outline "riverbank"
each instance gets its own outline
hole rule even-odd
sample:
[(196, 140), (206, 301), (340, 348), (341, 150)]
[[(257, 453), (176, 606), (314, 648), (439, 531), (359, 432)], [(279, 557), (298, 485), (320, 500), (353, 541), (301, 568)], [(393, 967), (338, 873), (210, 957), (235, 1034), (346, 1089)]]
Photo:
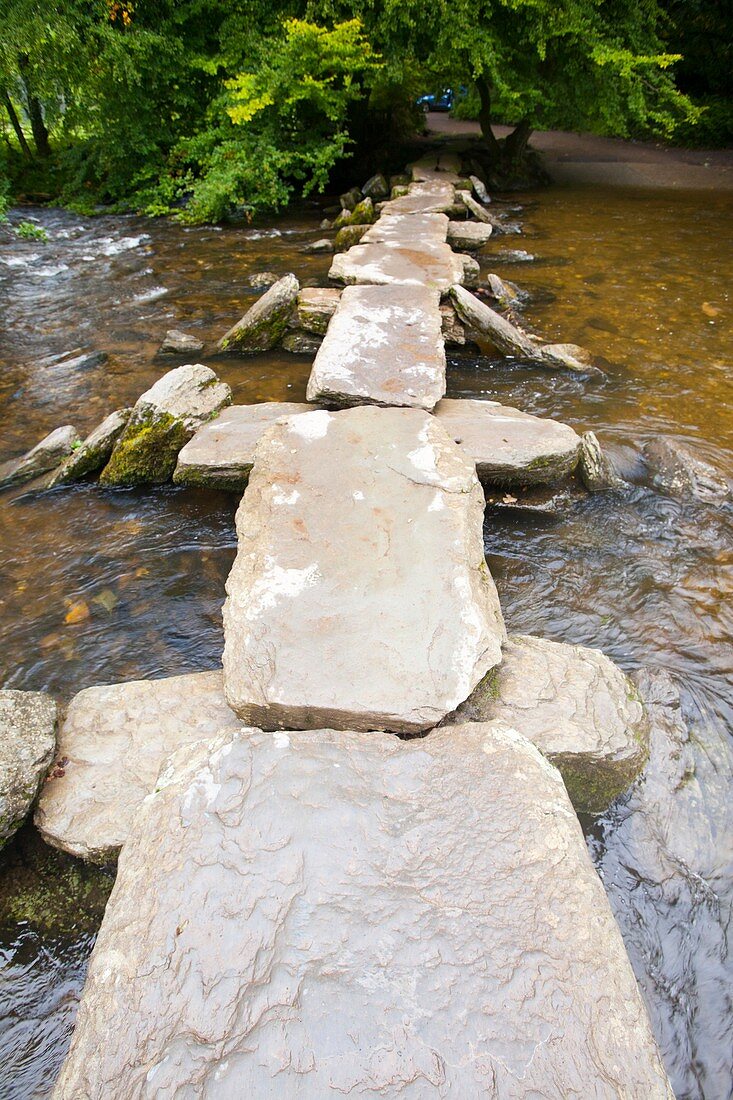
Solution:
[[(656, 143), (631, 141), (588, 134), (557, 131), (534, 131), (530, 143), (531, 147), (541, 153), (545, 167), (555, 183), (596, 184), (655, 189), (733, 191), (733, 150), (697, 150), (673, 148)], [(454, 119), (443, 113), (431, 112), (426, 117), (428, 131), (431, 135), (452, 138), (481, 136), (478, 122)], [(498, 126), (494, 128), (499, 139), (510, 132), (510, 127)]]

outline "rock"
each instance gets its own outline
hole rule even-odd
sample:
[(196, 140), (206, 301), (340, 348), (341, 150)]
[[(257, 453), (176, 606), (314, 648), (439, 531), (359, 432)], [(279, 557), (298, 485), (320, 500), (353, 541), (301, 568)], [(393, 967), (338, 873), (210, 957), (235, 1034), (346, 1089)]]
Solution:
[(74, 482), (101, 469), (108, 462), (116, 442), (129, 420), (132, 410), (127, 408), (116, 410), (104, 419), (51, 475), (45, 487), (52, 488), (58, 485)]
[(498, 351), (504, 355), (520, 358), (537, 359), (540, 347), (536, 341), (478, 299), (462, 286), (451, 286), (450, 294), (459, 316), (469, 329), (487, 338)]
[(250, 730), (180, 749), (161, 776), (156, 794), (144, 802), (119, 861), (117, 880), (92, 956), (72, 1044), (55, 1089), (54, 1100), (127, 1100), (131, 1097), (239, 1097), (317, 1100), (332, 1096), (552, 1098), (579, 1097), (673, 1099), (622, 941), (558, 773), (531, 744), (502, 722), (441, 729), (420, 740), (326, 730), (270, 735)]
[(273, 272), (268, 271), (254, 273), (249, 275), (247, 280), (248, 284), (254, 288), (267, 288), (271, 286), (279, 280), (280, 276)]
[(162, 765), (178, 747), (242, 728), (224, 699), (221, 670), (154, 680), (143, 680), (89, 688), (73, 697), (59, 731), (56, 763), (44, 787), (35, 812), (35, 824), (47, 844), (80, 858), (101, 865), (113, 863), (128, 836), (135, 817), (145, 799), (154, 789)]
[(204, 342), (193, 336), (182, 332), (178, 330), (173, 329), (167, 331), (163, 342), (159, 350), (159, 354), (179, 354), (183, 355), (200, 353), (204, 348)]
[(282, 341), (281, 346), (284, 350), (292, 354), (296, 354), (313, 356), (317, 353), (321, 346), (323, 341), (322, 337), (308, 332), (296, 330), (289, 330)]
[(498, 303), (504, 309), (510, 308), (519, 304), (521, 300), (520, 292), (516, 286), (512, 283), (504, 280), (494, 273), (488, 273), (487, 280), (488, 287), (492, 296)]
[(410, 169), (411, 178), (417, 182), (441, 181), (446, 180), (452, 183), (458, 179), (461, 169), (460, 157), (456, 154), (444, 151), (428, 153), (412, 165)]
[(73, 371), (91, 370), (103, 365), (108, 361), (109, 357), (107, 353), (100, 351), (87, 352), (68, 359), (61, 358), (58, 365), (67, 375)]
[(463, 281), (464, 275), (464, 265), (461, 257), (453, 252), (447, 243), (420, 239), (411, 243), (395, 241), (379, 243), (364, 243), (354, 246), (348, 252), (336, 254), (328, 278), (348, 284), (364, 284), (420, 286), (445, 291), (454, 283)]
[(386, 202), (382, 208), (382, 213), (392, 215), (404, 214), (408, 215), (420, 213), (443, 212), (451, 208), (454, 202), (454, 189), (451, 183), (439, 181), (429, 181), (410, 184), (407, 195)]
[(588, 491), (593, 492), (611, 489), (623, 489), (626, 483), (614, 473), (612, 466), (603, 453), (595, 433), (590, 431), (583, 434), (579, 458), (578, 469), (581, 480)]
[(415, 732), (427, 729), (466, 698), (479, 679), (499, 661), (504, 630), (495, 588), (484, 560), (482, 536), (483, 494), (473, 468), (435, 418), (417, 409), (383, 409), (365, 406), (336, 413), (313, 412), (279, 422), (260, 440), (249, 484), (237, 514), (238, 554), (226, 585), (224, 662), (226, 694), (231, 706), (243, 719), (271, 729), (321, 726)]
[(601, 814), (617, 796), (629, 787), (643, 770), (649, 753), (648, 724), (641, 699), (631, 680), (601, 651), (577, 645), (568, 645), (525, 635), (512, 635), (504, 645), (502, 665), (491, 671), (450, 720), (457, 722), (503, 722), (519, 730), (559, 769), (576, 812)]
[(334, 227), (338, 229), (344, 226), (370, 224), (376, 220), (376, 213), (371, 198), (365, 198), (354, 206), (353, 211), (343, 210), (334, 221)]
[(407, 173), (397, 173), (390, 177), (389, 181), (392, 188), (400, 186), (408, 187), (412, 180), (411, 174)]
[(361, 190), (363, 195), (374, 200), (386, 197), (389, 193), (389, 186), (385, 177), (380, 172), (370, 177), (363, 186)]
[(449, 302), (442, 302), (440, 306), (442, 333), (444, 342), (451, 345), (464, 346), (466, 342), (464, 327), (458, 319), (455, 309)]
[(168, 372), (139, 398), (122, 433), (117, 440), (108, 463), (100, 477), (100, 483), (110, 485), (130, 485), (165, 482), (172, 476), (180, 450), (198, 428), (215, 417), (220, 410), (231, 402), (231, 391), (228, 385), (222, 383), (211, 369), (200, 364), (180, 366)]
[(441, 327), (438, 291), (416, 286), (347, 286), (314, 362), (307, 389), (307, 400), (339, 405), (361, 405), (366, 404), (411, 406), (431, 410), (444, 394), (446, 362)]
[(254, 353), (269, 350), (280, 341), (285, 332), (294, 309), (299, 290), (299, 282), (293, 274), (288, 274), (272, 285), (245, 314), (240, 321), (227, 332), (217, 345), (219, 351), (237, 353), (247, 352)]
[(473, 256), (462, 254), (461, 256), (463, 271), (463, 285), (467, 287), (474, 287), (478, 286), (480, 278), (480, 266), (477, 260)]
[(574, 480), (567, 480), (560, 483), (526, 486), (513, 485), (509, 488), (493, 488), (486, 482), (485, 487), (485, 497), (487, 508), (494, 508), (502, 512), (536, 515), (547, 517), (565, 516), (584, 498), (585, 494), (581, 486)]
[(193, 486), (206, 486), (229, 491), (242, 491), (246, 486), (254, 460), (256, 444), (269, 427), (282, 417), (313, 411), (313, 405), (293, 402), (268, 402), (252, 405), (233, 405), (226, 409), (213, 421), (201, 427), (180, 452), (173, 480), (177, 484)]
[(491, 198), (484, 183), (475, 175), (471, 175), (469, 179), (471, 186), (476, 197), (479, 201), (485, 205), (491, 204)]
[(356, 206), (362, 199), (362, 193), (359, 188), (354, 187), (340, 196), (340, 200), (341, 208), (348, 211), (353, 211)]
[(429, 213), (425, 214), (399, 215), (385, 215), (369, 228), (363, 239), (365, 243), (386, 243), (405, 246), (428, 242), (438, 244), (446, 241), (448, 226), (448, 219), (444, 213)]
[(681, 497), (691, 496), (704, 502), (717, 503), (726, 500), (730, 495), (730, 485), (724, 476), (713, 466), (695, 455), (692, 450), (677, 441), (661, 437), (648, 442), (644, 447), (645, 462), (652, 475), (652, 485), (662, 492)]
[(10, 460), (0, 465), (0, 488), (22, 484), (52, 470), (66, 458), (80, 442), (78, 435), (74, 427), (66, 425), (52, 431), (30, 450), (18, 458)]
[(392, 187), (390, 193), (390, 199), (395, 199), (403, 197), (409, 193), (409, 188), (407, 185), (397, 184)]
[(21, 825), (29, 812), (53, 757), (56, 743), (57, 704), (47, 695), (41, 692), (0, 690), (0, 849)]
[(496, 225), (497, 219), (475, 200), (468, 191), (457, 191), (456, 196), (465, 207), (469, 214), (473, 215), (478, 221), (485, 224)]
[(333, 224), (332, 220), (328, 218), (324, 218), (319, 224), (319, 228), (323, 230), (327, 230), (332, 228)]
[(370, 228), (369, 224), (362, 225), (352, 225), (344, 226), (339, 229), (334, 242), (334, 251), (339, 252), (345, 251), (359, 243)]
[(334, 288), (317, 288), (303, 288), (298, 295), (293, 322), (294, 327), (323, 336), (340, 300), (341, 291)]
[(540, 359), (543, 364), (553, 369), (564, 370), (586, 374), (602, 376), (603, 372), (593, 364), (592, 355), (585, 349), (575, 344), (547, 344), (540, 347)]
[(448, 241), (453, 248), (460, 251), (478, 250), (486, 244), (490, 238), (493, 230), (491, 225), (466, 221), (450, 221), (448, 231)]
[(322, 238), (306, 245), (301, 248), (301, 252), (308, 254), (316, 254), (333, 253), (335, 249), (334, 244), (330, 239)]
[(435, 408), (435, 414), (449, 435), (475, 463), (479, 479), (484, 483), (515, 484), (542, 484), (561, 479), (571, 473), (578, 461), (581, 439), (571, 427), (549, 418), (540, 418), (494, 402), (462, 399), (443, 399)]

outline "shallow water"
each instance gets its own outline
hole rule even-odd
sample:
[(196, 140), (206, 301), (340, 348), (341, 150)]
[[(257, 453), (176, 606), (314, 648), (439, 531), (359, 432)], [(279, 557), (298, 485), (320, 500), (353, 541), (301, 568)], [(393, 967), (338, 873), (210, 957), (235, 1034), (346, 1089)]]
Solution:
[[(728, 983), (733, 837), (719, 788), (731, 776), (731, 609), (733, 522), (731, 508), (661, 496), (645, 484), (640, 444), (655, 434), (672, 434), (730, 473), (733, 432), (728, 345), (733, 217), (729, 200), (685, 194), (560, 188), (517, 201), (525, 235), (493, 238), (481, 259), (484, 272), (495, 271), (530, 292), (524, 320), (548, 339), (580, 342), (608, 361), (607, 379), (598, 383), (462, 356), (450, 363), (449, 395), (493, 398), (595, 430), (636, 486), (627, 496), (588, 495), (554, 518), (488, 510), (484, 541), (510, 629), (601, 647), (629, 672), (648, 665), (668, 669), (682, 693), (685, 718), (704, 757), (718, 762), (710, 774), (700, 768), (700, 796), (685, 820), (689, 833), (708, 837), (705, 850), (690, 844), (679, 889), (650, 878), (636, 824), (648, 813), (642, 801), (623, 800), (589, 833), (591, 847), (626, 939), (678, 1097), (727, 1098), (733, 1076), (733, 1034), (729, 1001), (710, 993)], [(319, 236), (320, 211), (305, 208), (265, 228), (190, 229), (133, 218), (85, 219), (61, 212), (31, 210), (49, 231), (50, 243), (0, 240), (0, 283), (4, 331), (0, 355), (0, 460), (19, 452), (61, 422), (89, 429), (113, 408), (128, 403), (178, 359), (155, 358), (164, 330), (178, 326), (212, 344), (257, 295), (245, 281), (256, 270), (295, 271), (304, 283), (325, 284), (330, 257), (302, 255), (299, 246)], [(17, 491), (0, 497), (0, 670), (5, 687), (48, 689), (65, 698), (89, 684), (211, 668), (220, 660), (223, 587), (234, 554), (233, 499), (220, 493), (176, 490), (108, 491), (82, 486), (40, 497)], [(66, 898), (87, 897), (89, 885), (56, 856), (41, 858), (28, 830), (5, 856), (0, 933), (4, 962), (0, 986), (0, 1097), (46, 1096), (67, 1044), (73, 1008), (105, 894), (53, 929), (38, 914), (28, 882), (69, 881)], [(277, 353), (245, 360), (200, 357), (232, 385), (237, 402), (304, 399), (309, 359)], [(67, 361), (91, 350), (109, 354), (106, 363), (88, 366)], [(506, 254), (519, 248), (537, 258), (529, 262)]]

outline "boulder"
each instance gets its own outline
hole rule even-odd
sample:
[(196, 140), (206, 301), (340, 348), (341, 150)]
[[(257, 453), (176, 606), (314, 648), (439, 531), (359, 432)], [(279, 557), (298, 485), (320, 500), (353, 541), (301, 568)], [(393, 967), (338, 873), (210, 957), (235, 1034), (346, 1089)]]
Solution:
[(455, 309), (449, 302), (441, 302), (440, 308), (441, 318), (442, 333), (445, 344), (459, 346), (464, 346), (466, 342), (465, 331), (464, 327), (458, 319)]
[(551, 419), (538, 417), (494, 402), (468, 399), (442, 399), (435, 408), (435, 414), (449, 435), (475, 463), (479, 479), (484, 483), (535, 485), (559, 480), (572, 472), (577, 464), (581, 442), (580, 438), (570, 426)]
[(29, 812), (54, 755), (56, 740), (57, 704), (47, 695), (41, 692), (10, 690), (0, 690), (0, 849), (21, 825)]
[(23, 484), (52, 470), (71, 454), (80, 441), (75, 428), (66, 424), (52, 431), (31, 449), (18, 458), (10, 460), (0, 465), (0, 488)]
[(224, 662), (226, 694), (232, 708), (246, 721), (271, 729), (328, 726), (413, 732), (428, 729), (466, 698), (484, 674), (500, 660), (504, 629), (496, 591), (485, 562), (482, 542), (483, 495), (474, 469), (436, 419), (417, 409), (382, 409), (366, 406), (335, 413), (318, 411), (280, 421), (259, 441), (249, 484), (237, 514), (238, 554), (227, 582)]
[(181, 355), (198, 354), (204, 350), (204, 341), (178, 330), (173, 329), (167, 331), (163, 342), (159, 350), (159, 354), (177, 354)]
[(217, 345), (219, 351), (235, 353), (254, 353), (269, 350), (279, 342), (284, 334), (292, 315), (300, 288), (297, 278), (292, 274), (287, 274), (272, 285), (245, 314), (238, 323), (229, 330)]
[(322, 238), (311, 243), (306, 244), (301, 248), (301, 252), (308, 254), (320, 254), (333, 253), (335, 249), (334, 243), (329, 238)]
[(469, 251), (481, 249), (489, 240), (493, 230), (491, 225), (485, 225), (481, 223), (465, 221), (450, 221), (448, 231), (448, 243), (455, 249), (461, 251)]
[(130, 417), (132, 409), (127, 408), (114, 411), (101, 422), (51, 475), (46, 485), (48, 489), (58, 485), (77, 481), (84, 477), (101, 469), (108, 462), (116, 442), (122, 433)]
[(312, 356), (316, 355), (323, 341), (323, 337), (301, 330), (289, 330), (287, 334), (283, 337), (281, 344), (282, 349), (290, 353), (295, 354)]
[(290, 402), (267, 402), (250, 405), (233, 405), (226, 409), (213, 421), (200, 428), (179, 454), (173, 480), (177, 485), (204, 486), (230, 491), (244, 491), (254, 460), (256, 444), (269, 427), (282, 417), (313, 411), (313, 405)]
[(730, 498), (730, 486), (726, 478), (713, 466), (700, 458), (689, 448), (676, 440), (661, 437), (644, 444), (644, 458), (651, 475), (652, 485), (660, 491), (674, 496), (691, 497), (710, 503), (718, 503)]
[(469, 191), (463, 190), (456, 192), (456, 197), (464, 206), (469, 214), (473, 215), (478, 221), (485, 224), (496, 225), (498, 219), (487, 211), (484, 207), (473, 198)]
[(447, 243), (430, 239), (418, 239), (411, 242), (391, 241), (358, 244), (348, 251), (336, 255), (329, 271), (329, 279), (347, 284), (388, 284), (418, 287), (423, 286), (443, 292), (454, 283), (461, 282), (464, 277), (464, 267), (462, 258), (451, 250)]
[(102, 865), (113, 863), (130, 832), (134, 819), (146, 797), (153, 791), (162, 765), (176, 748), (242, 727), (224, 699), (221, 670), (154, 680), (143, 680), (89, 688), (73, 697), (59, 731), (56, 763), (44, 787), (35, 812), (35, 824), (45, 841), (52, 846), (84, 860)]
[(363, 195), (374, 200), (383, 198), (389, 195), (390, 188), (386, 179), (381, 173), (376, 173), (366, 181), (361, 190)]
[(519, 304), (521, 300), (521, 296), (519, 290), (516, 285), (503, 279), (494, 273), (487, 274), (487, 282), (488, 288), (492, 296), (503, 309), (507, 309)]
[(601, 651), (577, 645), (568, 645), (525, 635), (512, 635), (504, 645), (502, 665), (491, 671), (449, 721), (504, 722), (521, 731), (560, 771), (576, 811), (598, 815), (641, 774), (648, 756), (648, 724), (641, 698), (631, 680)]
[(179, 451), (199, 427), (214, 418), (220, 410), (231, 402), (231, 391), (228, 385), (222, 383), (211, 369), (200, 364), (181, 366), (167, 373), (139, 398), (122, 433), (117, 440), (108, 463), (102, 471), (100, 483), (110, 485), (133, 485), (147, 483), (162, 483), (170, 479), (175, 468)]
[(353, 211), (356, 206), (363, 198), (362, 193), (359, 188), (354, 187), (340, 196), (340, 202), (342, 210)]
[(341, 214), (337, 216), (333, 223), (335, 228), (340, 228), (345, 226), (369, 224), (375, 221), (377, 216), (371, 198), (365, 198), (356, 204), (352, 210), (342, 210)]
[(324, 218), (319, 224), (319, 228), (323, 230), (327, 230), (333, 228), (333, 221), (328, 218)]
[(390, 199), (395, 199), (403, 197), (409, 193), (409, 187), (405, 184), (397, 184), (392, 187), (390, 193)]
[(476, 175), (471, 175), (469, 178), (470, 183), (477, 200), (485, 205), (491, 204), (491, 198), (484, 183)]
[(279, 280), (280, 276), (273, 272), (269, 271), (264, 271), (251, 274), (246, 278), (249, 285), (254, 288), (267, 288), (271, 286)]
[(323, 336), (340, 300), (341, 291), (335, 288), (315, 288), (304, 288), (299, 292), (296, 304), (296, 308), (292, 323), (294, 327)]
[(485, 338), (503, 355), (534, 360), (539, 356), (539, 345), (536, 340), (525, 333), (481, 301), (460, 285), (450, 287), (450, 295), (460, 319), (465, 323), (468, 329)]
[(627, 484), (614, 473), (612, 466), (604, 454), (595, 433), (591, 431), (583, 433), (578, 466), (579, 475), (586, 489), (591, 492), (607, 490), (623, 489)]
[(117, 881), (92, 955), (72, 1043), (55, 1090), (55, 1100), (127, 1100), (131, 1097), (238, 1097), (316, 1100), (334, 1096), (384, 1097), (631, 1098), (674, 1100), (623, 944), (558, 773), (531, 744), (502, 722), (441, 729), (420, 740), (325, 730), (268, 735), (252, 730), (183, 748), (175, 755), (141, 809), (119, 861)]
[(542, 364), (553, 369), (580, 373), (588, 375), (602, 376), (603, 372), (594, 365), (591, 353), (586, 349), (574, 344), (560, 343), (562, 344), (543, 344), (540, 349), (539, 358)]
[(344, 226), (337, 231), (333, 249), (337, 252), (345, 251), (360, 242), (370, 228), (369, 224), (351, 225)]
[(364, 404), (412, 406), (431, 410), (444, 394), (446, 365), (439, 308), (439, 291), (416, 286), (347, 286), (314, 362), (307, 389), (307, 400), (338, 405), (360, 405)]

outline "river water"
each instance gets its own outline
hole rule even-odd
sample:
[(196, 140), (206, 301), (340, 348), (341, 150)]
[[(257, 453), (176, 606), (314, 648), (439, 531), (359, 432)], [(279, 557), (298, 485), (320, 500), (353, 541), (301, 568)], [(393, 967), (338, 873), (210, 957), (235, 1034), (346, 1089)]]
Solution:
[[(596, 432), (635, 486), (628, 494), (581, 497), (556, 516), (487, 509), (484, 541), (509, 629), (602, 648), (626, 670), (665, 670), (682, 702), (677, 714), (686, 744), (683, 777), (655, 802), (638, 790), (621, 799), (601, 821), (587, 824), (589, 845), (621, 927), (678, 1097), (728, 1100), (733, 1093), (733, 1031), (730, 944), (733, 897), (733, 788), (731, 607), (733, 532), (732, 508), (665, 496), (647, 486), (640, 445), (660, 433), (682, 440), (729, 474), (733, 449), (730, 346), (733, 216), (730, 200), (711, 194), (563, 187), (517, 199), (524, 236), (495, 237), (482, 255), (483, 272), (494, 271), (530, 292), (524, 321), (548, 339), (582, 343), (607, 361), (607, 379), (598, 383), (463, 355), (450, 361), (448, 395), (495, 399)], [(139, 218), (83, 218), (66, 212), (26, 209), (49, 233), (49, 243), (19, 241), (0, 230), (0, 292), (3, 308), (0, 354), (0, 460), (13, 456), (60, 423), (73, 423), (83, 434), (112, 409), (133, 400), (173, 363), (155, 355), (165, 329), (178, 326), (212, 344), (259, 294), (246, 281), (255, 271), (295, 272), (304, 284), (325, 285), (330, 257), (303, 255), (299, 248), (318, 237), (321, 211), (311, 206), (257, 228), (189, 229)], [(215, 668), (222, 650), (221, 603), (234, 552), (234, 498), (214, 492), (165, 489), (104, 491), (84, 485), (40, 497), (19, 491), (0, 496), (0, 678), (6, 687), (50, 690), (63, 699), (92, 684)], [(68, 1042), (86, 963), (112, 880), (47, 850), (28, 826), (4, 853), (0, 875), (0, 1098), (47, 1096)], [(279, 352), (240, 360), (202, 357), (232, 386), (236, 403), (303, 399), (311, 361)], [(105, 363), (79, 360), (88, 352), (106, 352)], [(670, 764), (661, 748), (657, 772)]]

